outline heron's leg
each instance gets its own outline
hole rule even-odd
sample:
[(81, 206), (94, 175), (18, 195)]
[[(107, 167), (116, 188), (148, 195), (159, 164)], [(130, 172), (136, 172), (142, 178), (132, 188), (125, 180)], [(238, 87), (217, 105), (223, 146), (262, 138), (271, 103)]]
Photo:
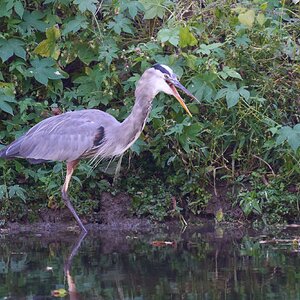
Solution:
[(68, 207), (71, 212), (82, 230), (82, 231), (87, 232), (86, 228), (85, 228), (71, 203), (68, 193), (68, 187), (73, 173), (78, 163), (78, 162), (76, 159), (75, 161), (69, 162), (67, 162), (67, 172), (64, 184), (62, 188), (62, 197), (66, 206)]

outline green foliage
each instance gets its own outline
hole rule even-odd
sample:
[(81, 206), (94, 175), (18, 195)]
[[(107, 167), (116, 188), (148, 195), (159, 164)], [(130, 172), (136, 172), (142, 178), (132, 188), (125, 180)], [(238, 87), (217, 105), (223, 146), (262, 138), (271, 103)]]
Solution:
[(247, 217), (253, 217), (257, 214), (265, 224), (283, 223), (288, 221), (299, 220), (300, 213), (299, 204), (299, 195), (290, 193), (285, 190), (286, 184), (283, 180), (279, 181), (276, 177), (267, 183), (263, 183), (260, 172), (253, 172), (249, 178), (250, 188), (246, 185), (241, 188), (237, 196), (237, 202)]
[(39, 82), (42, 84), (47, 85), (49, 79), (56, 80), (60, 79), (64, 77), (57, 68), (54, 67), (55, 63), (51, 58), (39, 59), (38, 58), (31, 61), (31, 63), (32, 67), (28, 69), (26, 75), (29, 77), (33, 77)]
[(179, 174), (172, 175), (167, 178), (167, 181), (170, 185), (170, 190), (172, 190), (172, 187), (177, 187), (176, 191), (173, 190), (173, 195), (177, 194), (182, 203), (182, 206), (188, 211), (196, 215), (201, 214), (204, 209), (211, 198), (211, 196), (203, 187), (201, 183), (201, 178), (196, 175), (189, 178), (178, 173)]
[(0, 89), (0, 110), (1, 110), (12, 115), (13, 115), (13, 110), (12, 106), (8, 103), (14, 103), (16, 102), (15, 98), (12, 94), (10, 89), (8, 88), (2, 88), (4, 89)]
[[(225, 83), (224, 84), (225, 88), (220, 89), (217, 94), (216, 96), (216, 100), (217, 100), (225, 96), (227, 104), (227, 107), (230, 108), (236, 105), (241, 97), (245, 99), (246, 101), (249, 100), (250, 96), (250, 92), (243, 87), (242, 87), (238, 89), (236, 83), (227, 82)], [(235, 74), (240, 75), (234, 71), (229, 69), (224, 72), (224, 75), (227, 76), (227, 75), (231, 77), (235, 76), (237, 75)]]
[(165, 15), (169, 8), (174, 6), (174, 4), (172, 1), (168, 0), (150, 0), (152, 1), (144, 0), (140, 0), (140, 2), (143, 6), (144, 15), (144, 19), (153, 19), (157, 17), (162, 19)]
[(59, 56), (60, 52), (57, 48), (56, 43), (56, 42), (60, 37), (60, 31), (58, 27), (57, 26), (53, 26), (53, 27), (47, 29), (46, 32), (46, 39), (39, 43), (38, 46), (34, 49), (33, 53), (38, 54), (41, 56), (46, 57), (51, 57), (57, 60)]
[(133, 34), (133, 30), (131, 28), (131, 21), (123, 15), (122, 14), (118, 14), (118, 15), (114, 17), (113, 21), (109, 22), (108, 24), (108, 28), (113, 30), (116, 34), (120, 34), (122, 32)]
[(80, 11), (83, 13), (86, 11), (88, 11), (92, 13), (95, 13), (97, 8), (98, 1), (96, 0), (74, 0), (74, 4), (77, 4)]
[(24, 201), (26, 201), (25, 192), (25, 190), (18, 185), (14, 185), (7, 188), (6, 185), (1, 185), (0, 188), (0, 199), (3, 201), (13, 198), (15, 195)]
[[(143, 170), (149, 169), (149, 164), (162, 173), (160, 186), (166, 185), (166, 195), (153, 198), (150, 191), (144, 191), (140, 201), (145, 204), (139, 206), (137, 195), (135, 202), (140, 215), (153, 205), (158, 213), (152, 218), (161, 219), (168, 214), (170, 196), (182, 200), (186, 209), (193, 213), (199, 214), (210, 199), (206, 193), (207, 187), (224, 180), (233, 185), (239, 177), (248, 178), (249, 172), (255, 171), (264, 174), (272, 170), (284, 186), (275, 192), (289, 200), (299, 195), (300, 159), (299, 124), (300, 120), (299, 103), (300, 72), (299, 65), (299, 5), (280, 1), (219, 1), (172, 1), (168, 0), (134, 1), (123, 0), (117, 1), (50, 0), (22, 1), (3, 0), (0, 4), (0, 116), (0, 145), (7, 144), (30, 128), (34, 124), (51, 115), (70, 110), (86, 108), (99, 108), (107, 111), (121, 121), (128, 115), (134, 100), (133, 95), (135, 84), (142, 72), (156, 62), (169, 65), (201, 103), (187, 102), (194, 118), (186, 116), (179, 104), (168, 96), (158, 95), (153, 104), (153, 109), (142, 136), (132, 148), (130, 170), (138, 182), (142, 182), (144, 177)], [(26, 162), (14, 161), (1, 161), (1, 167), (6, 179), (4, 184), (7, 191), (14, 185), (26, 190), (27, 205), (45, 205), (49, 200), (57, 202), (63, 177), (61, 165), (29, 166)], [(276, 209), (277, 202), (269, 199), (261, 203), (260, 188), (255, 186), (240, 193), (238, 204), (242, 205), (246, 214), (264, 214), (267, 202)], [(83, 184), (88, 199), (95, 200), (94, 188), (104, 188), (96, 183), (101, 171), (90, 171), (91, 177), (87, 181), (84, 168), (76, 174), (75, 180)], [(80, 197), (80, 186), (76, 183), (70, 187)], [(78, 209), (86, 212), (84, 205), (83, 201), (78, 203)], [(128, 183), (127, 191), (134, 187), (134, 183)], [(48, 200), (36, 203), (38, 198)], [(287, 192), (296, 185), (293, 193)], [(35, 191), (29, 189), (34, 185)]]
[(13, 39), (13, 38), (8, 40), (2, 39), (0, 41), (0, 56), (3, 62), (7, 61), (7, 60), (15, 54), (17, 56), (25, 60), (26, 56), (26, 53), (23, 47), (24, 46), (24, 42), (18, 39)]
[[(5, 185), (7, 184), (3, 184), (1, 185), (0, 186), (0, 208), (1, 206), (0, 215), (0, 219), (2, 224), (6, 222), (5, 221), (8, 217), (12, 217), (11, 212), (13, 211), (18, 214), (13, 218), (19, 219), (24, 215), (26, 211), (25, 207), (26, 201), (26, 190), (23, 188), (19, 186), (21, 185), (16, 184), (9, 186)], [(14, 207), (17, 203), (18, 207), (16, 208)]]
[(135, 214), (140, 217), (147, 217), (153, 220), (157, 221), (161, 221), (165, 219), (169, 214), (171, 207), (171, 192), (167, 191), (165, 185), (158, 179), (154, 180), (147, 180), (147, 186), (142, 185), (142, 181), (138, 184), (131, 182), (131, 188), (127, 191), (132, 195), (133, 203), (133, 209)]
[(286, 140), (288, 141), (288, 143), (296, 153), (297, 150), (300, 146), (300, 123), (296, 125), (293, 128), (289, 126), (284, 126), (278, 131), (278, 135), (276, 141), (276, 142), (278, 145), (282, 143)]

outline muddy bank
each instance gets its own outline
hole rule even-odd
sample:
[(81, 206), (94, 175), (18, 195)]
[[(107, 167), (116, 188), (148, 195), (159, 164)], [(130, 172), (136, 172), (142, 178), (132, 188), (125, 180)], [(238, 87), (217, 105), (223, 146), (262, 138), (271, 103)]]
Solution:
[[(115, 196), (105, 192), (103, 193), (99, 202), (99, 208), (90, 215), (80, 216), (88, 231), (93, 232), (133, 232), (146, 233), (154, 230), (157, 228), (182, 228), (182, 224), (178, 217), (169, 218), (164, 222), (152, 222), (146, 218), (138, 218), (133, 215), (131, 211), (131, 199), (127, 194), (121, 193)], [(8, 222), (2, 227), (0, 227), (0, 233), (39, 233), (45, 235), (56, 233), (72, 232), (76, 233), (81, 231), (67, 208), (59, 209), (55, 209), (43, 208), (36, 212), (38, 219), (35, 223), (30, 223), (25, 217), (22, 222)], [(239, 227), (243, 219), (244, 222), (242, 211), (238, 208), (232, 208), (232, 205), (224, 198), (225, 192), (217, 195), (213, 194), (211, 199), (206, 208), (200, 216), (189, 215), (183, 214), (189, 226), (193, 226), (197, 224), (214, 223), (215, 215), (220, 210), (230, 216), (237, 221)]]
[[(147, 218), (139, 218), (132, 216), (130, 209), (130, 198), (125, 194), (120, 194), (116, 196), (113, 196), (108, 193), (103, 193), (99, 203), (99, 209), (93, 212), (89, 215), (81, 215), (80, 217), (86, 228), (90, 231), (104, 230), (121, 231), (141, 231), (141, 232), (149, 230), (153, 225)], [(38, 219), (35, 223), (30, 223), (27, 218), (17, 222), (7, 222), (0, 230), (2, 233), (7, 232), (11, 233), (26, 232), (50, 234), (54, 232), (57, 233), (69, 231), (70, 232), (80, 232), (80, 229), (69, 210), (67, 208), (55, 209), (43, 208), (36, 212)]]

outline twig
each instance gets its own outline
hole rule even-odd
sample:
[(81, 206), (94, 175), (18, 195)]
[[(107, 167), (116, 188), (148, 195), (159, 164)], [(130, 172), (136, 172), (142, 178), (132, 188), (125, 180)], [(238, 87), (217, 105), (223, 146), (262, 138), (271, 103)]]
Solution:
[(268, 166), (271, 171), (273, 176), (275, 177), (276, 175), (269, 163), (267, 162), (263, 159), (253, 154), (252, 156), (258, 159), (263, 162)]

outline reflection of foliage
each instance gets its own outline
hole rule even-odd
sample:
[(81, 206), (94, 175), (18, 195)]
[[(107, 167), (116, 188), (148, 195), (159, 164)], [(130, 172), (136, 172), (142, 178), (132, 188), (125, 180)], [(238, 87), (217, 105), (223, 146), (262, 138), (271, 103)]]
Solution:
[[(203, 234), (199, 226), (194, 234), (186, 235), (185, 239), (178, 234), (161, 232), (150, 239), (175, 241), (173, 246), (161, 247), (154, 247), (149, 245), (149, 236), (129, 238), (124, 235), (115, 245), (109, 237), (102, 238), (92, 236), (85, 239), (78, 253), (73, 260), (71, 271), (77, 290), (80, 294), (82, 299), (118, 299), (122, 293), (123, 298), (164, 299), (171, 297), (175, 299), (179, 295), (192, 299), (205, 297), (211, 299), (237, 298), (241, 299), (246, 298), (250, 295), (256, 299), (263, 299), (276, 285), (276, 297), (283, 298), (288, 292), (296, 300), (299, 294), (299, 274), (296, 255), (291, 255), (289, 246), (285, 246), (282, 251), (269, 245), (260, 245), (256, 238), (245, 237), (240, 241), (217, 238), (213, 230)], [(39, 237), (23, 238), (2, 237), (0, 248), (0, 275), (1, 279), (0, 294), (1, 299), (9, 295), (15, 299), (29, 297), (50, 295), (50, 290), (62, 288), (68, 290), (63, 271), (64, 265), (64, 260), (68, 255), (73, 241), (68, 233), (67, 241), (55, 238), (55, 242), (44, 240)]]
[[(229, 183), (235, 182), (237, 178), (258, 169), (262, 176), (269, 171), (269, 163), (284, 187), (280, 190), (284, 195), (291, 186), (299, 194), (299, 99), (294, 95), (299, 95), (299, 19), (298, 6), (289, 1), (238, 1), (181, 1), (159, 0), (144, 1), (48, 0), (25, 1), (17, 0), (3, 0), (0, 4), (1, 35), (0, 40), (0, 139), (3, 146), (24, 133), (29, 127), (48, 116), (70, 110), (85, 108), (98, 108), (106, 110), (121, 121), (127, 116), (133, 102), (133, 90), (140, 73), (156, 62), (167, 64), (181, 77), (181, 81), (195, 94), (201, 103), (188, 103), (194, 118), (184, 115), (178, 103), (169, 97), (160, 95), (155, 99), (153, 111), (150, 116), (151, 123), (147, 124), (143, 135), (133, 148), (132, 153), (140, 158), (132, 160), (131, 171), (143, 185), (143, 170), (147, 170), (151, 160), (158, 173), (169, 173), (159, 177), (160, 182), (168, 181), (165, 190), (172, 190), (172, 196), (194, 204), (186, 207), (197, 214), (201, 211), (209, 199), (205, 192), (208, 186), (215, 185), (215, 180), (225, 180)], [(4, 190), (9, 191), (11, 186), (18, 186), (27, 192), (16, 192), (13, 197), (1, 196), (1, 218), (5, 221), (12, 216), (19, 218), (44, 204), (36, 199), (47, 199), (59, 203), (59, 189), (62, 179), (61, 163), (45, 166), (29, 166), (26, 162), (10, 161), (0, 162), (5, 177)], [(99, 194), (94, 190), (103, 188), (103, 182), (94, 171), (87, 181), (83, 169), (88, 168), (84, 163), (74, 179), (83, 187), (84, 193), (80, 198), (95, 199)], [(159, 211), (159, 220), (167, 215), (168, 199), (159, 207), (158, 201), (152, 201), (149, 190), (141, 201), (149, 206), (138, 208), (145, 211), (153, 205), (153, 211)], [(88, 214), (91, 210), (82, 200), (77, 207)], [(75, 198), (79, 191), (79, 185), (71, 188)], [(9, 205), (10, 201), (18, 199), (20, 206)], [(24, 194), (29, 208), (27, 213), (22, 198)]]

